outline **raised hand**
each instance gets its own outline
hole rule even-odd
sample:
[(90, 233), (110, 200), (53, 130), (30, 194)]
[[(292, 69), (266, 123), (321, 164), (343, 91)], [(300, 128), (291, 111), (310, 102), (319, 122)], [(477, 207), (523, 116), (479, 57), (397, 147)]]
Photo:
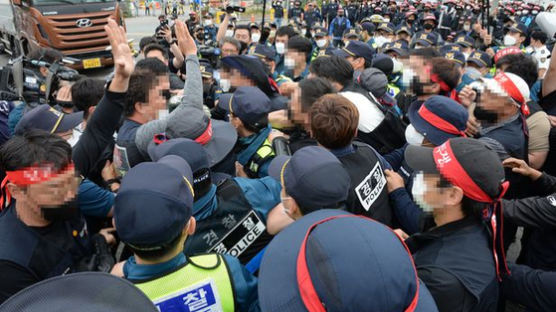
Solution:
[(189, 55), (197, 55), (197, 48), (194, 40), (190, 34), (188, 29), (185, 24), (181, 21), (176, 21), (175, 26), (175, 31), (179, 49), (186, 58)]
[[(127, 86), (130, 76), (134, 69), (134, 63), (133, 56), (128, 43), (126, 34), (124, 29), (116, 23), (113, 19), (109, 19), (108, 24), (104, 26), (107, 35), (110, 42), (114, 63), (114, 75), (113, 84), (116, 83), (116, 90), (110, 90), (117, 92), (123, 92), (127, 91)], [(121, 86), (118, 84), (123, 83)]]

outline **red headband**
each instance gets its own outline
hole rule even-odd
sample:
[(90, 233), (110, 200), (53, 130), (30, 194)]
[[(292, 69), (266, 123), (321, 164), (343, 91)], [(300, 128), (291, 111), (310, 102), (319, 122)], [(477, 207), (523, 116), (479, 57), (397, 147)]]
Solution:
[(521, 92), (518, 88), (514, 83), (505, 73), (502, 72), (494, 77), (494, 79), (510, 97), (514, 100), (519, 104), (522, 112), (525, 116), (529, 116), (529, 109), (524, 97)]
[(19, 186), (26, 186), (41, 183), (52, 179), (59, 175), (75, 169), (73, 162), (71, 162), (64, 168), (58, 171), (53, 170), (53, 165), (48, 165), (32, 166), (18, 170), (12, 171), (6, 171), (6, 176), (0, 185), (0, 192), (5, 190), (5, 197), (0, 194), (0, 211), (4, 208), (5, 198), (8, 205), (11, 199), (11, 195), (5, 186), (10, 182)]
[(19, 186), (25, 186), (39, 183), (50, 180), (61, 174), (65, 173), (72, 170), (75, 168), (73, 163), (69, 163), (67, 166), (58, 171), (55, 171), (52, 165), (47, 165), (33, 166), (13, 171), (6, 171), (6, 177), (8, 181)]
[(448, 86), (445, 82), (441, 80), (437, 74), (431, 74), (430, 77), (431, 81), (436, 83), (440, 85), (441, 91), (447, 92), (448, 91), (452, 90), (452, 88)]
[(203, 133), (194, 140), (196, 142), (202, 145), (204, 145), (208, 143), (211, 139), (213, 134), (212, 123), (210, 119), (209, 120), (207, 127)]
[(496, 269), (497, 277), (501, 282), (500, 267), (501, 267), (497, 252), (496, 240), (499, 241), (500, 247), (498, 250), (502, 256), (502, 260), (506, 273), (510, 273), (506, 263), (503, 242), (503, 220), (502, 207), (499, 200), (504, 196), (509, 187), (509, 183), (507, 180), (500, 185), (502, 189), (499, 195), (493, 199), (480, 188), (470, 177), (458, 161), (454, 154), (449, 141), (433, 149), (433, 156), (436, 166), (444, 178), (454, 185), (459, 187), (467, 197), (480, 202), (494, 204), (496, 210), (499, 210), (498, 214), (500, 217), (500, 231), (498, 231), (497, 216), (496, 211), (490, 212), (486, 211), (485, 218), (490, 221), (490, 225), (493, 232), (493, 239), (492, 243), (493, 253)]
[[(298, 255), (296, 268), (297, 270), (297, 282), (301, 298), (306, 308), (309, 312), (326, 312), (326, 311), (317, 293), (311, 278), (307, 264), (306, 255), (306, 245), (310, 234), (318, 225), (335, 219), (344, 218), (360, 218), (369, 220), (375, 222), (377, 222), (364, 216), (350, 215), (337, 215), (321, 220), (315, 223), (307, 230)], [(403, 312), (413, 312), (417, 307), (419, 295), (419, 280), (413, 259), (408, 248), (401, 238), (396, 233), (396, 236), (400, 241), (406, 250), (408, 254), (414, 270), (416, 283), (416, 290), (411, 303)]]
[(418, 111), (418, 115), (422, 117), (426, 121), (435, 127), (442, 131), (452, 134), (461, 136), (466, 138), (466, 135), (464, 131), (458, 129), (452, 124), (443, 119), (439, 116), (432, 112), (423, 104)]

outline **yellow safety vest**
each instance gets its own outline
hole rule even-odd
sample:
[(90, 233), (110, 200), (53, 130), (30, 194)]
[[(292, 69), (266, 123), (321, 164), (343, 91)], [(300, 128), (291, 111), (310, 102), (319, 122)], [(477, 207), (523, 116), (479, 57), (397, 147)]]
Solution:
[(248, 176), (253, 178), (258, 176), (258, 172), (260, 168), (270, 157), (274, 157), (275, 153), (270, 142), (267, 138), (251, 158), (246, 165), (244, 169), (247, 169), (246, 172)]
[(185, 305), (186, 309), (192, 310), (205, 309), (212, 311), (218, 311), (233, 312), (235, 309), (235, 305), (232, 281), (227, 267), (221, 255), (213, 254), (207, 254), (189, 258), (187, 264), (179, 269), (162, 277), (145, 282), (136, 283), (135, 285), (147, 295), (161, 312), (168, 311), (172, 311)]

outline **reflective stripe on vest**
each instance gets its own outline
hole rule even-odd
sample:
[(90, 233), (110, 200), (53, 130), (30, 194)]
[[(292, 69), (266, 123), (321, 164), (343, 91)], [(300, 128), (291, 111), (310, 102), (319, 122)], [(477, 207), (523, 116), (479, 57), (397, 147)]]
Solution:
[(199, 310), (216, 311), (234, 311), (235, 304), (232, 283), (227, 266), (222, 256), (214, 254), (208, 254), (189, 258), (187, 264), (181, 268), (165, 276), (150, 281), (134, 284), (140, 289), (149, 297), (161, 312), (168, 311), (195, 311)]
[(270, 142), (267, 138), (248, 162), (245, 167), (247, 175), (251, 178), (258, 177), (258, 171), (268, 158), (275, 156), (275, 153)]

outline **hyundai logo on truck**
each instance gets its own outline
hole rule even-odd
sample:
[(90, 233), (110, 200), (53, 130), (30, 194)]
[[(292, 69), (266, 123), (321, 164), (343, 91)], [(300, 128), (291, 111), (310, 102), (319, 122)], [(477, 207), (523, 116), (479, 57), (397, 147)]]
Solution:
[(92, 21), (90, 19), (86, 18), (81, 18), (76, 21), (76, 26), (82, 28), (84, 28), (92, 26)]

